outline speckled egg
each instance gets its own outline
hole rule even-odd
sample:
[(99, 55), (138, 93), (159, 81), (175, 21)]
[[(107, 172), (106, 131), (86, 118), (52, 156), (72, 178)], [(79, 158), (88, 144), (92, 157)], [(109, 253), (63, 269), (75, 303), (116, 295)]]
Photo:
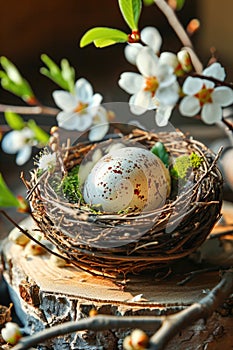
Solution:
[(84, 199), (87, 204), (105, 212), (116, 213), (125, 210), (152, 210), (157, 208), (163, 206), (170, 191), (170, 177), (168, 171), (160, 159), (147, 149), (136, 147), (124, 147), (102, 157), (95, 165), (88, 176), (84, 184), (83, 191), (83, 195)]

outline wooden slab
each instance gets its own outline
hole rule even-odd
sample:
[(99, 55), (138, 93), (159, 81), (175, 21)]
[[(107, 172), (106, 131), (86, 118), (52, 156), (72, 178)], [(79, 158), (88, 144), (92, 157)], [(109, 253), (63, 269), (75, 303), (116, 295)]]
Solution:
[[(193, 280), (182, 286), (177, 283), (184, 279), (184, 274), (198, 267), (187, 258), (173, 265), (174, 272), (164, 280), (158, 280), (155, 271), (130, 276), (124, 288), (108, 279), (100, 277), (95, 277), (72, 266), (58, 267), (51, 263), (51, 256), (47, 254), (38, 256), (25, 255), (25, 249), (7, 240), (3, 241), (4, 276), (7, 283), (18, 314), (25, 326), (27, 331), (31, 333), (52, 325), (70, 320), (77, 320), (84, 317), (88, 317), (90, 309), (95, 308), (100, 314), (125, 315), (157, 315), (173, 313), (179, 311), (204, 297), (206, 293), (219, 282), (219, 272), (210, 272), (196, 276)], [(201, 343), (214, 345), (210, 349), (216, 349), (227, 348), (228, 344), (233, 344), (233, 336), (232, 332), (233, 322), (232, 316), (223, 318), (220, 311), (211, 317), (207, 323), (200, 321), (189, 327), (172, 341), (166, 349), (172, 350), (176, 348), (180, 350), (197, 349)], [(95, 333), (88, 331), (69, 335), (53, 340), (37, 348), (41, 350), (54, 349), (97, 349), (122, 349), (122, 341), (128, 331), (108, 331)], [(225, 230), (231, 229), (232, 214), (212, 231), (218, 234), (225, 226)], [(35, 226), (29, 218), (20, 223), (25, 228), (34, 230)], [(223, 312), (225, 316), (229, 315), (227, 307)]]

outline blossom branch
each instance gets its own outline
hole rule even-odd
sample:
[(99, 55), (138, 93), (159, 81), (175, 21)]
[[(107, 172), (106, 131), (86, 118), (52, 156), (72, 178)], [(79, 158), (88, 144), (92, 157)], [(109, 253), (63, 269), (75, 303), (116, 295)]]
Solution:
[(163, 12), (167, 19), (169, 23), (175, 32), (187, 51), (189, 52), (193, 65), (197, 73), (201, 73), (203, 69), (202, 63), (201, 62), (198, 57), (194, 51), (192, 43), (189, 37), (176, 15), (172, 8), (169, 6), (165, 0), (154, 0), (155, 3), (162, 12)]
[(108, 329), (131, 328), (153, 329), (156, 333), (151, 337), (149, 345), (149, 350), (162, 350), (169, 341), (177, 334), (189, 325), (200, 319), (206, 319), (211, 316), (214, 311), (221, 305), (227, 297), (233, 293), (233, 270), (229, 269), (223, 276), (220, 282), (215, 286), (211, 292), (197, 303), (195, 303), (186, 309), (173, 315), (156, 317), (150, 316), (145, 317), (135, 316), (123, 317), (103, 315), (99, 315), (80, 320), (78, 322), (74, 321), (65, 323), (46, 329), (31, 336), (23, 337), (17, 345), (12, 348), (12, 350), (25, 350), (40, 343), (52, 338), (74, 332), (86, 330), (90, 330), (99, 331)]
[(21, 114), (28, 115), (32, 115), (30, 114), (37, 115), (48, 115), (55, 116), (58, 114), (59, 110), (55, 108), (44, 106), (18, 106), (10, 105), (0, 104), (0, 112), (10, 111)]

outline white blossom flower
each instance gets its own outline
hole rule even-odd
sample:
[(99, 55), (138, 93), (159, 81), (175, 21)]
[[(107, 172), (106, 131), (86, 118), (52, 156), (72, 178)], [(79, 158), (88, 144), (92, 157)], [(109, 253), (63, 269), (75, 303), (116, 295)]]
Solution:
[(98, 141), (102, 139), (105, 136), (109, 129), (109, 123), (108, 112), (104, 107), (100, 106), (99, 107), (96, 112), (96, 113), (93, 117), (93, 121), (92, 123), (93, 125), (90, 130), (88, 136), (89, 140), (93, 142), (94, 141)]
[[(215, 86), (214, 82), (206, 79), (188, 77), (185, 81), (183, 85), (183, 91), (186, 96), (182, 100), (179, 107), (181, 114), (185, 116), (194, 116), (200, 113), (203, 121), (207, 124), (213, 124), (221, 121), (222, 117), (222, 107), (226, 107), (233, 103), (233, 91), (229, 87), (223, 86)], [(215, 63), (203, 71), (203, 75), (213, 77), (219, 80), (223, 80), (225, 77), (225, 72), (223, 67), (219, 63)]]
[(17, 153), (16, 158), (16, 164), (20, 166), (27, 162), (30, 158), (32, 151), (32, 146), (36, 144), (35, 137), (35, 135), (33, 131), (27, 127), (24, 128), (20, 130), (15, 130), (11, 131), (4, 136), (1, 145), (3, 151), (9, 154), (13, 154)]
[(56, 165), (56, 154), (54, 153), (44, 153), (39, 159), (37, 163), (39, 169), (44, 170), (52, 170)]
[(96, 114), (96, 109), (100, 104), (102, 100), (102, 96), (99, 93), (93, 94), (93, 89), (90, 83), (84, 78), (80, 78), (76, 83), (74, 89), (74, 93), (72, 94), (66, 91), (62, 91), (58, 90), (53, 92), (53, 97), (58, 107), (62, 109), (62, 111), (58, 113), (57, 118), (58, 126), (68, 130), (74, 130), (83, 131), (89, 128), (92, 124), (93, 118)]
[(130, 107), (133, 114), (142, 114), (147, 110), (159, 108), (160, 105), (164, 106), (169, 106), (169, 109), (175, 105), (179, 97), (178, 92), (179, 87), (177, 83), (173, 68), (165, 64), (161, 64), (159, 59), (150, 48), (144, 47), (137, 56), (136, 64), (140, 74), (132, 72), (126, 72), (121, 75), (119, 82), (120, 87), (130, 94), (132, 94), (129, 101)]
[(2, 338), (8, 343), (12, 345), (16, 345), (22, 336), (22, 334), (19, 327), (16, 323), (12, 322), (7, 322), (5, 325), (5, 326), (1, 331)]
[[(154, 27), (149, 26), (147, 27), (146, 27), (142, 30), (140, 35), (142, 43), (143, 43), (152, 49), (155, 54), (158, 54), (162, 44), (162, 38), (158, 30)], [(128, 44), (125, 48), (125, 56), (129, 63), (135, 65), (137, 56), (142, 48), (144, 47), (142, 44), (138, 43), (131, 43), (133, 44)]]

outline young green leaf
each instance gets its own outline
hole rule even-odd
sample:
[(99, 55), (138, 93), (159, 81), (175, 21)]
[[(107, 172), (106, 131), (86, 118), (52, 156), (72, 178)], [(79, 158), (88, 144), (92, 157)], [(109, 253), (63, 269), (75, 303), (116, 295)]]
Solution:
[(154, 0), (143, 0), (143, 4), (146, 6), (150, 6), (150, 5), (154, 4)]
[(186, 0), (176, 0), (176, 9), (177, 11), (181, 10), (184, 5), (185, 1)]
[(0, 71), (0, 74), (1, 84), (4, 89), (20, 97), (25, 101), (29, 103), (31, 103), (31, 101), (35, 101), (35, 96), (28, 82), (23, 78), (18, 70), (14, 64), (9, 60), (5, 57), (3, 55), (0, 59), (0, 62), (2, 66), (5, 71)]
[(31, 119), (27, 122), (27, 126), (34, 132), (36, 140), (43, 145), (46, 145), (48, 143), (49, 139), (49, 135), (42, 129), (37, 125), (35, 121)]
[(142, 7), (142, 3), (141, 0), (118, 0), (119, 6), (122, 14), (126, 22), (132, 31), (133, 30), (138, 30), (138, 23), (141, 12)]
[(25, 123), (22, 117), (16, 113), (9, 111), (5, 111), (4, 115), (7, 123), (12, 129), (17, 130), (21, 130), (25, 127)]
[(41, 59), (43, 62), (47, 67), (42, 67), (40, 70), (41, 74), (45, 75), (48, 78), (53, 81), (63, 89), (72, 93), (75, 82), (75, 72), (74, 68), (70, 66), (68, 60), (64, 59), (61, 62), (61, 68), (48, 56), (46, 54), (42, 54)]
[(80, 47), (84, 47), (92, 43), (93, 43), (98, 47), (102, 47), (111, 45), (116, 43), (120, 43), (127, 42), (128, 40), (128, 35), (120, 30), (106, 27), (97, 27), (89, 30), (85, 33), (81, 39), (80, 43)]
[(1, 173), (0, 174), (0, 207), (15, 207), (19, 208), (21, 206), (19, 201), (18, 200), (10, 190), (6, 184)]
[(159, 142), (156, 142), (154, 146), (151, 148), (151, 152), (160, 158), (161, 160), (165, 165), (167, 168), (169, 165), (169, 155), (163, 143)]

